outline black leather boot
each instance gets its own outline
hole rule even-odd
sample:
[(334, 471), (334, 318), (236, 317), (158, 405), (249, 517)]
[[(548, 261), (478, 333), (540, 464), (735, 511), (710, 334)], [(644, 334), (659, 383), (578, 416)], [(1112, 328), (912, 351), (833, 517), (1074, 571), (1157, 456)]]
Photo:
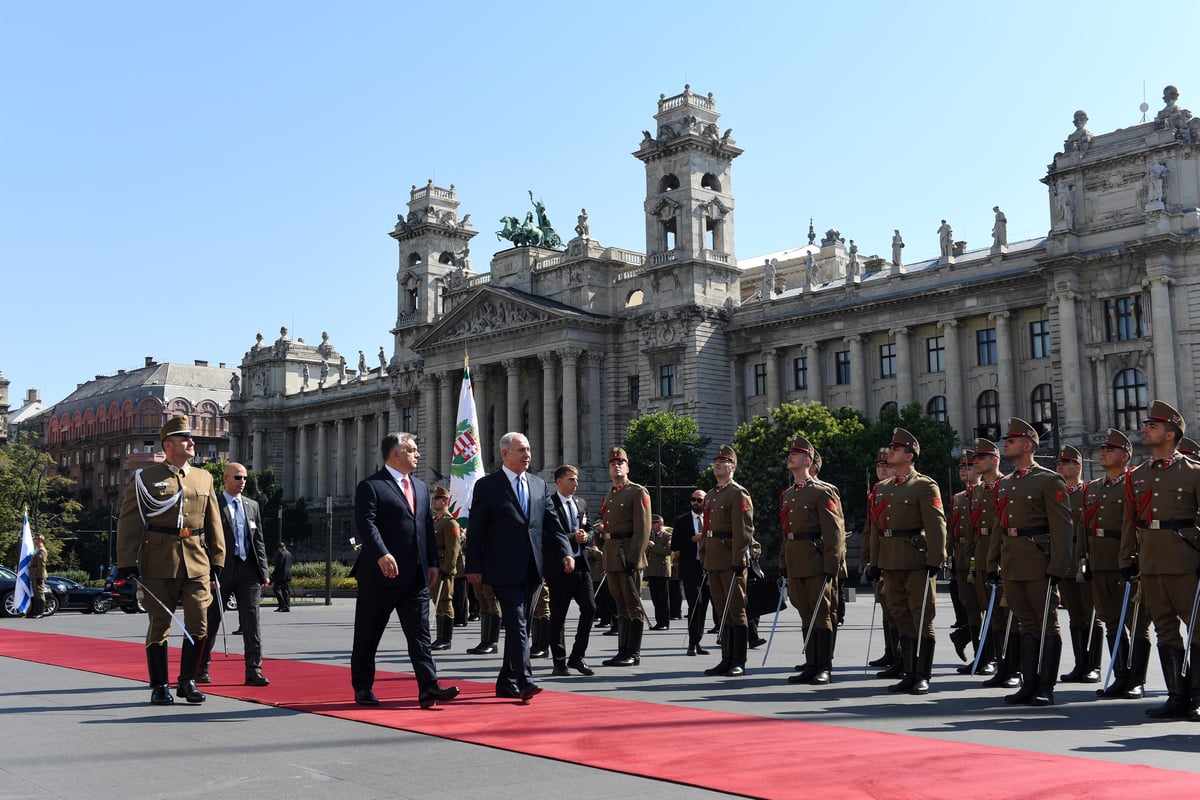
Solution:
[(1086, 633), (1085, 629), (1077, 626), (1071, 626), (1069, 630), (1073, 653), (1075, 661), (1073, 669), (1069, 672), (1059, 676), (1060, 680), (1065, 683), (1081, 682), (1083, 676), (1087, 670), (1087, 657), (1085, 653)]
[(453, 618), (448, 617), (436, 616), (437, 630), (436, 639), (431, 645), (431, 650), (438, 651), (449, 650), (451, 646), (453, 634)]
[(893, 658), (891, 664), (888, 668), (876, 673), (876, 677), (888, 679), (897, 678), (901, 677), (905, 672), (903, 660), (903, 637), (900, 636), (898, 630), (893, 628), (891, 631), (891, 635)]
[(169, 685), (169, 678), (168, 655), (166, 643), (147, 645), (147, 661), (149, 682), (151, 687), (151, 704), (158, 705), (172, 705), (174, 701)]
[(1127, 638), (1123, 637), (1119, 645), (1114, 648), (1115, 638), (1115, 633), (1108, 637), (1109, 650), (1113, 657), (1113, 682), (1106, 688), (1101, 688), (1096, 690), (1097, 697), (1104, 698), (1122, 698), (1129, 687), (1130, 672), (1129, 663), (1129, 645)]
[(817, 631), (814, 630), (808, 637), (808, 644), (805, 648), (805, 660), (803, 664), (798, 664), (794, 667), (799, 673), (788, 677), (788, 682), (796, 684), (808, 684), (812, 677), (817, 671), (817, 665), (814, 658), (815, 644), (815, 638)]
[(548, 642), (549, 638), (549, 618), (534, 618), (531, 623), (531, 647), (530, 658), (546, 658), (549, 654)]
[(819, 627), (813, 631), (813, 659), (815, 667), (807, 682), (811, 685), (825, 685), (831, 682), (833, 640), (834, 635), (832, 630)]
[(744, 675), (749, 642), (749, 626), (733, 625), (730, 629), (730, 667), (722, 674), (726, 676), (735, 677)]
[(875, 659), (868, 662), (868, 666), (885, 668), (890, 667), (895, 663), (895, 654), (894, 639), (892, 629), (885, 625), (882, 627), (885, 649), (883, 655)]
[(480, 621), (481, 641), (476, 647), (470, 648), (465, 652), (476, 655), (497, 653), (498, 636), (494, 638), (492, 633), (494, 624), (498, 629), (499, 618), (494, 614), (487, 612), (482, 612)]
[(917, 682), (916, 667), (916, 637), (901, 636), (899, 649), (902, 663), (903, 677), (899, 682), (888, 687), (889, 693), (909, 693)]
[(928, 694), (930, 686), (933, 658), (936, 641), (933, 637), (923, 637), (920, 641), (920, 649), (915, 660), (915, 680), (908, 694), (921, 695)]
[(616, 622), (618, 634), (618, 651), (614, 656), (601, 662), (603, 666), (632, 666), (632, 660), (626, 661), (628, 653), (627, 648), (629, 624), (630, 620), (623, 617), (617, 617)]
[(1060, 634), (1053, 634), (1048, 631), (1046, 637), (1036, 692), (1028, 703), (1033, 706), (1049, 706), (1054, 705), (1054, 694), (1055, 676), (1060, 663), (1063, 642)]
[(1144, 695), (1144, 688), (1149, 662), (1151, 647), (1149, 638), (1135, 640), (1132, 644), (1132, 652), (1129, 670), (1129, 677), (1128, 686), (1121, 698), (1126, 699), (1141, 699)]
[(1025, 705), (1030, 703), (1037, 694), (1039, 678), (1038, 665), (1038, 652), (1040, 639), (1031, 634), (1024, 634), (1020, 636), (1019, 653), (1021, 669), (1021, 687), (1019, 691), (1005, 697), (1005, 703), (1017, 705)]
[(203, 656), (204, 642), (204, 636), (192, 642), (184, 640), (180, 660), (180, 669), (176, 689), (176, 696), (192, 704), (197, 704), (205, 702), (206, 696), (198, 690), (194, 679), (197, 673), (200, 661)]
[(1158, 648), (1163, 672), (1168, 691), (1168, 700), (1161, 706), (1146, 710), (1146, 716), (1157, 719), (1188, 719), (1190, 696), (1183, 673), (1184, 650), (1160, 645)]
[(967, 662), (966, 649), (967, 645), (971, 643), (973, 639), (971, 628), (963, 626), (951, 631), (950, 636), (950, 640), (954, 647), (956, 655), (959, 657), (960, 661)]
[(997, 655), (997, 670), (994, 676), (981, 684), (986, 688), (1018, 688), (1021, 684), (1021, 637), (1011, 633), (1005, 650), (1003, 630), (997, 630), (993, 636), (994, 645)]
[(731, 660), (729, 640), (730, 639), (729, 632), (725, 631), (726, 635), (721, 638), (719, 642), (721, 649), (721, 660), (717, 665), (711, 668), (704, 670), (704, 674), (712, 676), (723, 675), (729, 670), (732, 664)]
[(1101, 667), (1104, 648), (1104, 632), (1102, 627), (1097, 624), (1090, 630), (1086, 650), (1086, 671), (1081, 678), (1082, 683), (1098, 683), (1101, 679)]

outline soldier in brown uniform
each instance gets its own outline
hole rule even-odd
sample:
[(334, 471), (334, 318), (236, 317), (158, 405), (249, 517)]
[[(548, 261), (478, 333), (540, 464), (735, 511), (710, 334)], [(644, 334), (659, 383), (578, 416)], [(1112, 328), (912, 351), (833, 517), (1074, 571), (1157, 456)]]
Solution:
[(1200, 573), (1200, 530), (1196, 529), (1200, 505), (1200, 465), (1179, 454), (1176, 446), (1185, 431), (1185, 423), (1177, 411), (1162, 401), (1154, 401), (1142, 426), (1142, 440), (1151, 452), (1152, 459), (1132, 470), (1127, 477), (1126, 514), (1122, 528), (1120, 559), (1122, 575), (1128, 581), (1140, 570), (1144, 610), (1154, 622), (1160, 658), (1169, 697), (1163, 706), (1147, 710), (1147, 717), (1200, 721), (1200, 639), (1195, 628), (1187, 631), (1191, 641), (1190, 664), (1185, 664), (1186, 647), (1181, 634), (1181, 619), (1187, 624), (1194, 607)]
[(1009, 605), (1019, 624), (1022, 689), (1005, 697), (1007, 703), (1042, 706), (1054, 704), (1053, 692), (1061, 653), (1061, 638), (1057, 616), (1059, 598), (1057, 586), (1071, 564), (1073, 525), (1065, 481), (1055, 472), (1034, 462), (1034, 452), (1041, 441), (1035, 429), (1024, 420), (1010, 417), (1004, 440), (1004, 455), (1013, 461), (1014, 471), (1000, 479), (996, 491), (996, 515), (989, 552), (990, 578), (1002, 577)]
[(652, 529), (646, 551), (647, 567), (645, 573), (649, 587), (655, 615), (655, 625), (650, 629), (656, 631), (669, 629), (670, 615), (670, 603), (668, 593), (668, 583), (671, 571), (671, 559), (672, 529), (664, 527), (664, 519), (655, 513), (652, 517)]
[(707, 675), (739, 676), (743, 674), (748, 646), (748, 621), (745, 609), (746, 588), (745, 567), (754, 538), (753, 505), (748, 491), (734, 480), (737, 456), (732, 446), (724, 444), (719, 447), (712, 466), (717, 486), (706, 495), (703, 513), (705, 535), (700, 543), (701, 559), (707, 574), (714, 611), (720, 614), (722, 658), (717, 666), (704, 670)]
[(1070, 672), (1060, 675), (1059, 680), (1063, 682), (1096, 683), (1100, 681), (1100, 662), (1103, 646), (1103, 627), (1098, 624), (1091, 589), (1087, 584), (1089, 578), (1086, 561), (1081, 561), (1085, 538), (1082, 507), (1084, 485), (1080, 479), (1082, 468), (1082, 455), (1076, 447), (1063, 446), (1056, 459), (1056, 470), (1066, 482), (1073, 517), (1073, 556), (1070, 569), (1059, 587), (1063, 605), (1067, 608), (1075, 665)]
[[(1001, 475), (999, 471), (1000, 451), (995, 443), (985, 438), (977, 438), (973, 446), (975, 469), (980, 481), (972, 490), (970, 507), (971, 523), (976, 541), (974, 555), (975, 588), (981, 606), (986, 614), (987, 604), (992, 603), (992, 618), (987, 631), (981, 631), (983, 653), (980, 658), (977, 674), (993, 675), (981, 685), (988, 688), (1015, 688), (1020, 685), (1019, 636), (1006, 636), (1011, 630), (1010, 613), (1001, 582), (987, 580), (986, 576), (999, 569), (991, 566), (989, 562), (990, 537), (996, 520), (995, 498)], [(994, 586), (996, 599), (991, 599)]]
[[(966, 662), (965, 645), (970, 642), (977, 652), (980, 646), (980, 631), (983, 619), (983, 610), (975, 587), (976, 575), (974, 571), (976, 538), (972, 529), (970, 506), (972, 490), (979, 481), (975, 471), (973, 450), (965, 449), (960, 456), (959, 476), (964, 485), (964, 490), (953, 495), (948, 529), (950, 557), (954, 567), (954, 579), (958, 595), (964, 610), (965, 624), (951, 632), (950, 638), (960, 659)], [(958, 668), (959, 674), (970, 674), (973, 662)]]
[(646, 567), (645, 551), (649, 540), (651, 524), (650, 497), (645, 487), (628, 480), (629, 465), (626, 452), (621, 448), (615, 447), (610, 450), (609, 469), (612, 487), (602, 500), (600, 514), (605, 536), (604, 563), (608, 588), (614, 601), (618, 630), (618, 654), (602, 663), (606, 666), (632, 666), (640, 664), (640, 649), (645, 623), (645, 617), (640, 598), (642, 570)]
[(946, 555), (946, 520), (937, 482), (916, 471), (913, 464), (921, 446), (914, 436), (905, 429), (895, 427), (889, 449), (888, 461), (895, 475), (879, 484), (877, 502), (883, 506), (870, 531), (871, 562), (876, 570), (882, 570), (887, 602), (900, 633), (900, 653), (904, 675), (901, 681), (887, 688), (890, 693), (928, 694), (935, 643), (935, 598), (933, 580)]
[(1076, 543), (1075, 558), (1086, 560), (1097, 618), (1105, 627), (1115, 677), (1111, 685), (1097, 690), (1097, 697), (1142, 699), (1150, 651), (1149, 616), (1141, 613), (1136, 620), (1132, 617), (1133, 596), (1124, 610), (1125, 618), (1120, 645), (1115, 644), (1121, 619), (1125, 585), (1122, 581), (1119, 568), (1120, 539), (1125, 513), (1126, 480), (1132, 445), (1122, 432), (1110, 428), (1100, 450), (1100, 462), (1106, 476), (1088, 482), (1084, 487), (1082, 502), (1084, 534)]
[(167, 640), (174, 610), (182, 603), (184, 625), (192, 639), (183, 643), (175, 694), (191, 703), (202, 703), (207, 698), (196, 689), (195, 679), (202, 655), (213, 570), (224, 565), (225, 538), (212, 477), (206, 470), (189, 465), (196, 452), (186, 416), (171, 417), (160, 431), (165, 461), (136, 471), (125, 491), (117, 528), (117, 555), (119, 576), (139, 580), (149, 595), (143, 601), (150, 618), (146, 638), (147, 660), (152, 704), (163, 705), (174, 703), (168, 685)]
[(845, 553), (845, 535), (843, 511), (839, 496), (833, 486), (814, 477), (812, 471), (814, 448), (804, 436), (796, 436), (788, 450), (787, 465), (794, 484), (781, 493), (779, 501), (781, 534), (783, 539), (780, 557), (781, 573), (786, 578), (789, 599), (801, 615), (802, 625), (809, 642), (801, 672), (788, 678), (789, 683), (823, 685), (830, 682), (831, 677), (835, 621), (833, 616), (837, 575)]
[(435, 616), (437, 624), (436, 639), (431, 645), (431, 650), (447, 650), (451, 648), (455, 618), (454, 605), (454, 591), (461, 551), (461, 531), (456, 519), (449, 513), (450, 493), (445, 487), (437, 486), (434, 492), (433, 501), (434, 531), (439, 553), (439, 572), (438, 585), (434, 591), (436, 606)]
[(893, 472), (888, 463), (888, 447), (879, 448), (876, 461), (876, 473), (877, 481), (869, 491), (867, 501), (868, 531), (860, 551), (861, 572), (865, 579), (870, 574), (876, 574), (875, 578), (869, 580), (874, 589), (875, 601), (880, 607), (881, 626), (886, 650), (881, 657), (868, 662), (868, 666), (886, 668), (875, 675), (881, 678), (899, 678), (903, 673), (902, 661), (895, 655), (899, 640), (899, 633), (888, 609), (881, 574), (870, 569), (869, 529), (878, 519), (884, 508), (882, 500), (878, 494), (879, 484), (892, 476)]

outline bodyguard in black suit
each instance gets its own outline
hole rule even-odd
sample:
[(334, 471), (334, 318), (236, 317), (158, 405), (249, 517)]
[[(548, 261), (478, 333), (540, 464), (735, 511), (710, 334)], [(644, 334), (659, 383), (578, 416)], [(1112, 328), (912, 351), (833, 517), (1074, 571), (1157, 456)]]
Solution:
[[(551, 494), (551, 499), (560, 523), (568, 535), (568, 541), (575, 568), (568, 573), (559, 563), (551, 561), (546, 564), (546, 574), (551, 612), (549, 641), (554, 664), (553, 674), (560, 676), (569, 675), (568, 666), (586, 676), (592, 676), (594, 672), (584, 660), (596, 611), (590, 572), (584, 553), (593, 540), (587, 520), (586, 503), (575, 495), (578, 485), (578, 469), (571, 465), (562, 465), (555, 472), (556, 491)], [(567, 613), (572, 599), (577, 604), (580, 613), (571, 654), (568, 659), (565, 646), (565, 625)]]
[(572, 572), (574, 566), (565, 531), (550, 499), (544, 480), (527, 472), (532, 458), (528, 439), (521, 433), (509, 432), (500, 439), (502, 469), (478, 480), (474, 486), (467, 542), (467, 578), (472, 585), (486, 584), (492, 587), (501, 606), (505, 637), (503, 663), (496, 684), (496, 696), (519, 699), (524, 703), (542, 690), (532, 682), (528, 621), (533, 594), (542, 580), (544, 559), (562, 563), (563, 572)]
[(248, 473), (242, 464), (230, 461), (223, 474), (224, 490), (218, 497), (220, 516), (224, 530), (226, 558), (224, 566), (217, 571), (220, 584), (220, 596), (209, 605), (207, 627), (213, 633), (205, 639), (204, 649), (196, 679), (196, 683), (210, 683), (209, 667), (223, 608), (231, 596), (236, 596), (239, 621), (243, 639), (245, 667), (245, 685), (266, 686), (270, 681), (262, 675), (262, 651), (260, 631), (260, 617), (261, 591), (270, 585), (260, 506), (257, 502), (243, 495)]
[(385, 435), (380, 449), (386, 466), (358, 484), (355, 499), (356, 532), (362, 545), (354, 571), (358, 582), (350, 676), (358, 705), (379, 705), (372, 689), (375, 673), (375, 655), (391, 613), (396, 611), (408, 644), (408, 655), (418, 682), (420, 707), (428, 708), (458, 695), (458, 687), (441, 688), (431, 653), (429, 622), (429, 588), (437, 578), (437, 548), (433, 530), (429, 490), (425, 483), (413, 475), (420, 457), (414, 436), (407, 433)]
[(678, 552), (678, 563), (679, 574), (688, 603), (688, 656), (706, 655), (707, 651), (700, 644), (704, 630), (709, 598), (707, 587), (703, 585), (703, 568), (698, 556), (698, 543), (703, 525), (701, 515), (706, 495), (704, 491), (698, 489), (692, 492), (690, 500), (690, 511), (677, 518), (673, 525), (672, 550)]

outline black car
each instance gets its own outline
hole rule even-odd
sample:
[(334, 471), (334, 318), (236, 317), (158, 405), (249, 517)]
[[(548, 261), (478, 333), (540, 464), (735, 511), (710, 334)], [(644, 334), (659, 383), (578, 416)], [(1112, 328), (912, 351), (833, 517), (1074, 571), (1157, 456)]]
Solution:
[[(10, 617), (21, 616), (14, 609), (15, 598), (16, 574), (5, 567), (0, 567), (0, 614)], [(57, 611), (66, 594), (65, 590), (60, 585), (52, 584), (48, 581), (43, 616), (50, 616)]]
[(110, 605), (118, 607), (123, 611), (130, 614), (144, 612), (145, 608), (136, 596), (136, 587), (135, 583), (119, 577), (116, 565), (111, 565), (104, 589), (110, 598)]
[(59, 611), (79, 610), (86, 614), (91, 613), (103, 614), (109, 610), (112, 601), (111, 592), (99, 587), (93, 587), (85, 586), (69, 578), (51, 575), (47, 577), (47, 585), (56, 584), (62, 586), (66, 595), (59, 600)]

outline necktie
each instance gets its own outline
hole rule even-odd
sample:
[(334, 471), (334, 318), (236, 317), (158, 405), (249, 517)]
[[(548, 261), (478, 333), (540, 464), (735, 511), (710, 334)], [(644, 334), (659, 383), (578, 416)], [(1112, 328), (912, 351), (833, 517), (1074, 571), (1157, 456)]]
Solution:
[(402, 491), (409, 505), (411, 510), (415, 511), (414, 497), (412, 487), (409, 476), (405, 475), (401, 475), (401, 483)]
[(525, 483), (525, 477), (523, 473), (517, 477), (516, 493), (521, 507), (526, 516), (528, 516), (529, 510), (529, 506), (527, 490)]
[(575, 532), (578, 528), (578, 521), (575, 504), (572, 498), (567, 498), (566, 505), (568, 514), (569, 528), (568, 535), (572, 544), (572, 551), (574, 556), (580, 555), (579, 550), (579, 544), (575, 538)]
[(245, 560), (246, 556), (245, 543), (245, 534), (244, 530), (245, 524), (240, 501), (240, 498), (235, 498), (233, 502), (233, 514), (235, 533), (235, 553), (238, 558)]

